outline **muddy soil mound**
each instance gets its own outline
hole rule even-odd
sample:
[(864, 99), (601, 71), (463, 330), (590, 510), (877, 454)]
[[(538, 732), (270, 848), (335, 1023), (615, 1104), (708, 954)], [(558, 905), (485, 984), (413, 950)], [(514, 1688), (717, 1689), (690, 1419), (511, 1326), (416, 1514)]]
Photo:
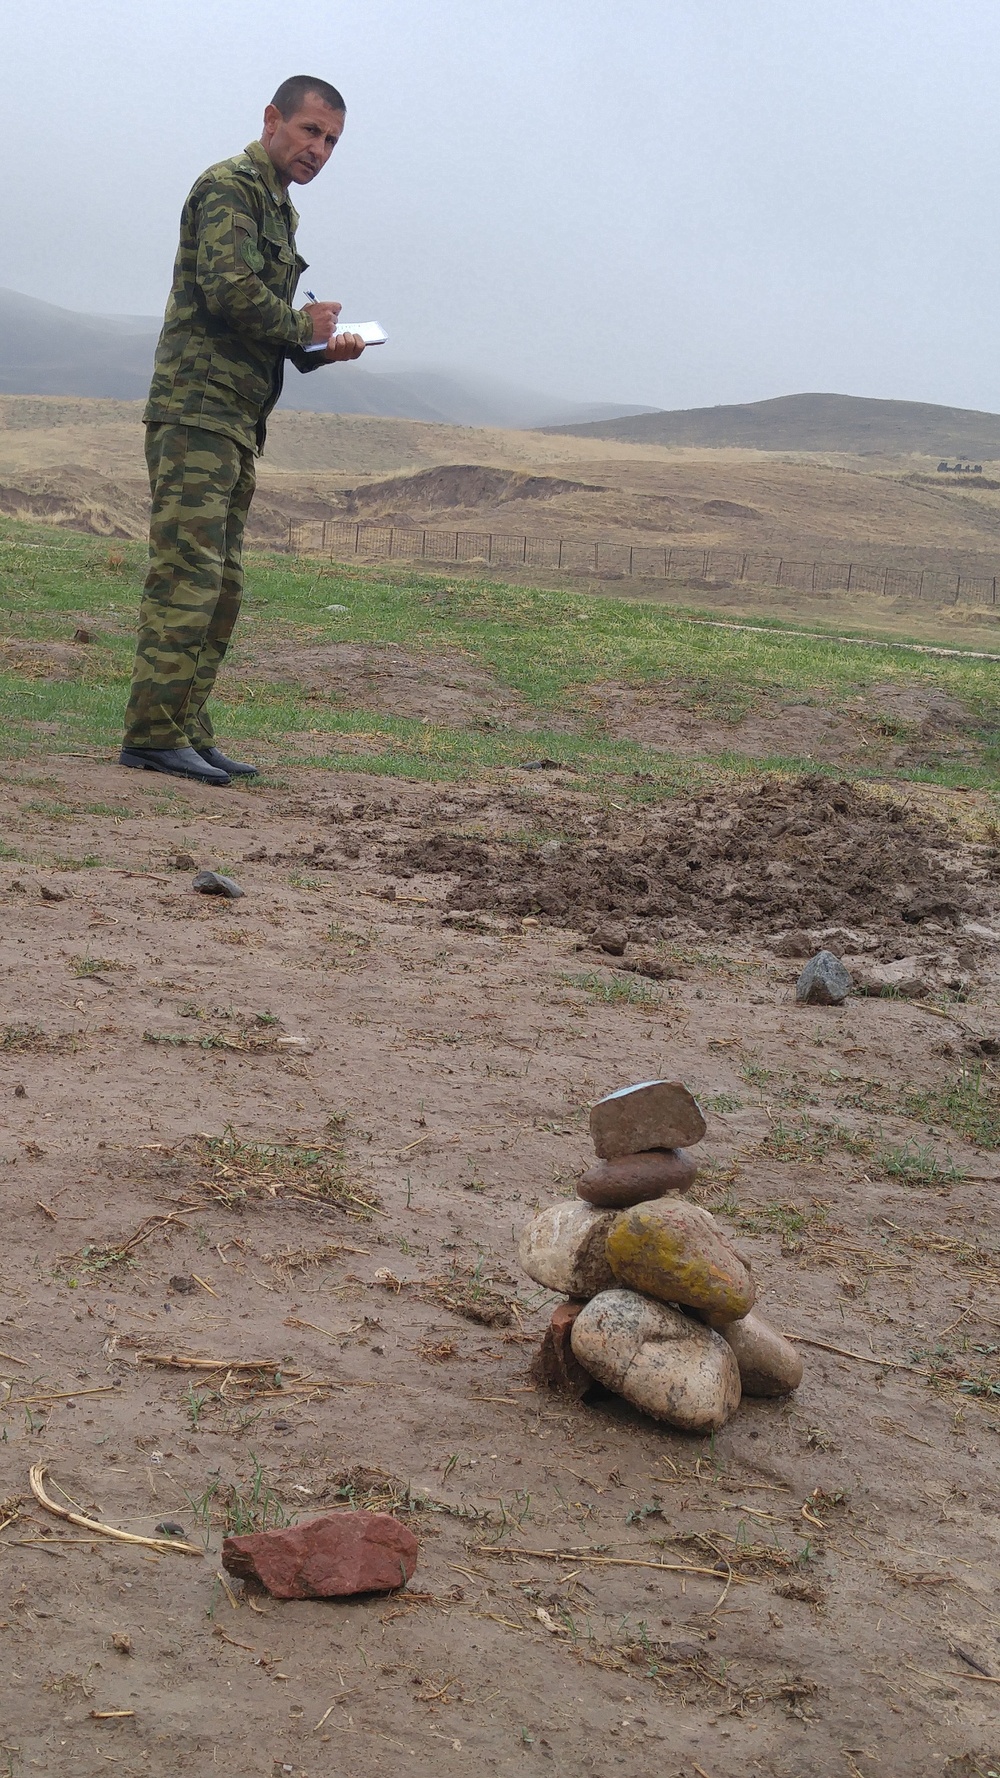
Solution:
[(450, 908), (548, 916), (553, 922), (588, 931), (612, 918), (626, 923), (681, 916), (712, 932), (765, 931), (835, 919), (849, 925), (901, 929), (928, 920), (954, 925), (964, 915), (981, 912), (993, 898), (981, 867), (973, 887), (967, 858), (943, 826), (850, 785), (810, 776), (791, 782), (771, 779), (749, 790), (712, 792), (664, 811), (663, 824), (632, 847), (572, 841), (535, 847), (515, 843), (472, 846), (466, 862), (458, 862), (455, 836), (436, 835), (399, 850), (385, 861), (399, 874), (459, 871), (459, 880), (446, 898)]
[(390, 507), (395, 511), (486, 506), (518, 500), (542, 500), (572, 493), (605, 491), (601, 486), (578, 481), (473, 465), (439, 465), (412, 475), (396, 477), (344, 491), (341, 498), (348, 512), (380, 511)]
[(144, 500), (140, 488), (129, 480), (114, 481), (71, 465), (56, 465), (44, 473), (5, 477), (0, 484), (0, 514), (17, 519), (34, 519), (100, 536), (127, 538), (140, 536), (148, 524), (148, 499)]

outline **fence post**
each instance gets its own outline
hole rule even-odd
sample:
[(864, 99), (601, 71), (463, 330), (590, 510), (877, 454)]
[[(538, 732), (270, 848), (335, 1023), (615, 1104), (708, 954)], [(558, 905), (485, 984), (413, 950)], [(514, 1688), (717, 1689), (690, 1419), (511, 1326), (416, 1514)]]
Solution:
[[(799, 568), (810, 573), (812, 592), (818, 591), (824, 569), (828, 569), (836, 584), (851, 592), (855, 585), (855, 567), (859, 571), (859, 589), (875, 596), (892, 597), (893, 588), (901, 596), (940, 600), (948, 598), (947, 573), (935, 570), (912, 570), (868, 567), (864, 564), (797, 563), (778, 558), (776, 571), (766, 565), (775, 559), (764, 556), (756, 568), (757, 577), (766, 584), (768, 575), (773, 575), (770, 584), (777, 588), (785, 588), (785, 568), (793, 570), (788, 586), (795, 587), (801, 583), (795, 577)], [(427, 558), (429, 537), (443, 546), (445, 537), (450, 541), (453, 561), (461, 561), (461, 538), (475, 536), (477, 549), (482, 550), (482, 534), (422, 528), (419, 556)], [(347, 528), (344, 520), (314, 520), (320, 527), (319, 550), (332, 556), (348, 546), (333, 541), (332, 532)], [(970, 596), (985, 604), (999, 605), (998, 586), (1000, 575), (971, 577), (984, 591)], [(286, 546), (289, 553), (313, 550), (312, 543), (303, 544), (303, 524), (290, 517), (286, 522)], [(388, 534), (387, 548), (382, 549), (376, 540), (381, 527), (369, 526), (374, 534), (366, 546), (374, 554), (395, 555), (395, 526), (385, 528)], [(734, 552), (739, 564), (731, 570), (741, 582), (751, 578), (753, 551)], [(578, 548), (592, 551), (592, 572), (601, 573), (601, 543), (576, 540)], [(662, 545), (662, 577), (667, 581), (673, 577), (674, 550)], [(702, 550), (702, 575), (706, 577), (715, 571), (716, 549)], [(527, 565), (527, 546), (530, 541), (548, 549), (556, 540), (532, 538), (522, 533), (522, 564)], [(629, 542), (627, 577), (636, 577), (635, 548), (651, 549), (650, 544), (635, 545)], [(958, 604), (962, 597), (962, 583), (971, 576), (956, 573), (951, 592), (952, 603)], [(360, 520), (354, 524), (353, 552), (357, 557), (362, 551), (361, 532), (367, 527)], [(557, 541), (557, 568), (565, 567), (565, 538)], [(487, 563), (494, 566), (495, 533), (487, 537)], [(696, 571), (692, 567), (677, 569), (680, 577)], [(612, 547), (624, 551), (624, 541)], [(729, 557), (724, 550), (720, 555), (724, 563)], [(412, 539), (413, 531), (407, 530), (407, 540)]]

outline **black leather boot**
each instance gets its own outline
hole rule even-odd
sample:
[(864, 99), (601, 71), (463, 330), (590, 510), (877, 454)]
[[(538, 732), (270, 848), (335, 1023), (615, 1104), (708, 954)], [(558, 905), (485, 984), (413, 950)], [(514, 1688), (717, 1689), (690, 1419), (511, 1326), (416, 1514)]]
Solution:
[(195, 750), (200, 758), (211, 766), (232, 776), (252, 777), (258, 775), (258, 768), (250, 764), (233, 761), (224, 755), (219, 749), (213, 746), (201, 747)]
[(121, 750), (119, 763), (127, 767), (149, 770), (194, 780), (206, 784), (223, 786), (231, 784), (231, 776), (225, 769), (215, 765), (190, 746), (168, 749), (140, 748), (125, 746)]

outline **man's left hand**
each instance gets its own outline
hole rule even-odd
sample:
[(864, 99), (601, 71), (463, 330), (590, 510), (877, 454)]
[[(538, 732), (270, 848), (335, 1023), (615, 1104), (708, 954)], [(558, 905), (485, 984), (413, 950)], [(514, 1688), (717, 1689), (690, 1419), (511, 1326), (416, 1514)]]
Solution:
[(343, 333), (332, 338), (322, 356), (321, 362), (332, 363), (344, 362), (359, 359), (365, 348), (364, 342), (359, 335), (352, 333)]

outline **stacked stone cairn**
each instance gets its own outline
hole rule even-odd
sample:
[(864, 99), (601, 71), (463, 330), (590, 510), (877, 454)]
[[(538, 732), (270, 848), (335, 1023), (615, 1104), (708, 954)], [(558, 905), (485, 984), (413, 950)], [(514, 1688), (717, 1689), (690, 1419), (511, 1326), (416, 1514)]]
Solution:
[(557, 1306), (532, 1372), (538, 1380), (582, 1395), (596, 1380), (654, 1418), (694, 1434), (722, 1428), (745, 1395), (769, 1397), (791, 1393), (802, 1380), (802, 1364), (796, 1349), (754, 1311), (755, 1287), (748, 1267), (711, 1214), (686, 1198), (698, 1171), (685, 1149), (705, 1136), (706, 1122), (692, 1094), (679, 1082), (655, 1080), (620, 1089), (592, 1106), (589, 1126), (599, 1160), (577, 1183), (577, 1199), (542, 1210), (525, 1226), (518, 1245), (521, 1267), (537, 1282), (568, 1299)]

